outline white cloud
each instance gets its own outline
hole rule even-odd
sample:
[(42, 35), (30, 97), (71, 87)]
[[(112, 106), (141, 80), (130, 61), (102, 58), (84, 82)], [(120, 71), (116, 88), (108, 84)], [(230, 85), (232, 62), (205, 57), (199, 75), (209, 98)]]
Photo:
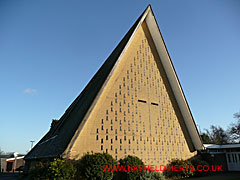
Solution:
[(35, 89), (28, 88), (24, 90), (24, 93), (27, 94), (33, 94), (37, 93), (37, 90)]

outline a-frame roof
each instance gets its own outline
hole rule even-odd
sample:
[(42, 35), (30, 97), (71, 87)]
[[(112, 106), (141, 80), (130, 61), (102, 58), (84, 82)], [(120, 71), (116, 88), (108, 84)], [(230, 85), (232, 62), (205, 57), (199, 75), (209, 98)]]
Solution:
[(93, 108), (105, 85), (108, 81), (121, 58), (131, 41), (140, 25), (145, 21), (148, 27), (162, 64), (166, 73), (173, 92), (184, 120), (184, 125), (187, 132), (184, 132), (191, 138), (190, 147), (191, 151), (197, 150), (201, 150), (203, 147), (194, 121), (185, 97), (177, 76), (168, 52), (150, 5), (146, 9), (130, 29), (111, 54), (104, 63), (78, 97), (73, 102), (65, 112), (55, 127), (51, 128), (49, 131), (34, 147), (25, 157), (26, 160), (31, 159), (38, 159), (56, 157), (62, 157), (63, 153), (66, 153), (81, 130), (89, 114)]

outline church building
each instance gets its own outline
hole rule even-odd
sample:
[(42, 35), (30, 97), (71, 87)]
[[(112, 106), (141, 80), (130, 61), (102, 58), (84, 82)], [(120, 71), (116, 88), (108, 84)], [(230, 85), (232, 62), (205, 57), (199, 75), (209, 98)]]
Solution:
[(110, 154), (117, 160), (126, 156), (131, 155), (139, 157), (146, 165), (165, 165), (173, 159), (178, 158), (187, 159), (195, 155), (197, 151), (202, 150), (203, 146), (195, 123), (167, 49), (150, 5), (136, 21), (114, 50), (77, 98), (72, 103), (62, 116), (57, 124), (53, 127), (47, 133), (25, 157), (27, 167), (39, 160), (57, 157), (67, 159), (80, 159), (84, 153), (91, 152), (105, 152)]

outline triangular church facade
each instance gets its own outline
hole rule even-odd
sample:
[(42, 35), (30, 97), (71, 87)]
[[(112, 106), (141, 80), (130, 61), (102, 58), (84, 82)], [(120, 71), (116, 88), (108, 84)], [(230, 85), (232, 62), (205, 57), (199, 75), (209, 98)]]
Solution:
[(60, 119), (56, 126), (52, 128), (48, 132), (25, 157), (28, 164), (41, 159), (58, 157), (70, 159), (79, 159), (85, 152), (107, 152), (117, 159), (122, 158), (127, 155), (132, 155), (137, 156), (143, 160), (145, 164), (166, 165), (171, 159), (178, 158), (186, 159), (192, 157), (197, 150), (201, 150), (203, 146), (190, 110), (172, 63), (152, 10), (150, 5), (148, 6), (95, 75), (82, 92), (73, 102)]

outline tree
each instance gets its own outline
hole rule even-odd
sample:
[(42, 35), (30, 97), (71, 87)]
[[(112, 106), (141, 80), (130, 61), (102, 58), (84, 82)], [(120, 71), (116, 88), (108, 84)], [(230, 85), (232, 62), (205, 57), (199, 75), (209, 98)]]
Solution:
[(51, 126), (50, 127), (51, 129), (56, 126), (59, 121), (60, 120), (54, 119), (52, 119)]
[(1, 146), (0, 148), (0, 154), (1, 154), (5, 153), (1, 150)]
[(234, 118), (238, 120), (236, 122), (231, 124), (231, 126), (228, 131), (230, 137), (230, 141), (233, 143), (240, 143), (240, 112), (234, 114)]
[(234, 114), (234, 118), (238, 119), (239, 121), (240, 119), (240, 112)]
[(211, 144), (211, 142), (210, 138), (207, 133), (202, 133), (200, 136), (202, 140), (203, 143), (206, 144)]
[(204, 135), (206, 139), (207, 140), (208, 136), (210, 140), (210, 141), (206, 141), (208, 142), (212, 144), (225, 144), (229, 143), (229, 137), (227, 133), (228, 132), (225, 132), (220, 126), (216, 126), (212, 125), (210, 126), (210, 130), (205, 129), (206, 133), (206, 135)]

